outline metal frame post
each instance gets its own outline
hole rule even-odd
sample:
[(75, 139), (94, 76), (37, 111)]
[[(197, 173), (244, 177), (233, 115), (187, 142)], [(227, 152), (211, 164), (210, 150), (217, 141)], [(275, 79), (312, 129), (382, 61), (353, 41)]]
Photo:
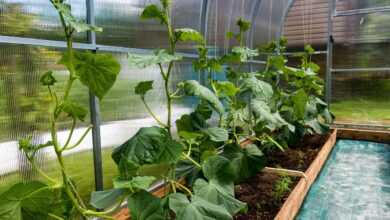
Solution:
[(328, 4), (328, 28), (327, 45), (326, 76), (326, 101), (329, 106), (330, 106), (332, 98), (332, 77), (333, 57), (333, 42), (334, 44), (333, 35), (333, 17), (335, 9), (335, 0), (330, 0)]
[[(92, 130), (93, 156), (94, 167), (95, 187), (95, 191), (102, 191), (104, 186), (103, 185), (103, 176), (102, 157), (101, 146), (100, 123), (101, 125), (100, 114), (99, 101), (95, 95), (89, 90), (89, 100), (91, 123), (93, 127)], [(94, 5), (94, 0), (86, 0), (87, 16), (87, 23), (93, 25), (95, 24)], [(96, 53), (96, 35), (95, 32), (88, 31), (87, 36), (88, 42), (94, 46), (95, 48), (92, 52)]]

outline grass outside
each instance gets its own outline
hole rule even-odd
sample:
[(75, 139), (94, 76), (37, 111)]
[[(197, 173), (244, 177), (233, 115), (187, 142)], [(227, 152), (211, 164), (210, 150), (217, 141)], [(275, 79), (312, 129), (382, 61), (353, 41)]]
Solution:
[(390, 101), (385, 100), (363, 99), (352, 99), (343, 101), (335, 102), (331, 104), (331, 111), (335, 114), (336, 118), (336, 122), (357, 123), (369, 124), (384, 125), (390, 126)]
[[(76, 183), (78, 190), (85, 201), (89, 201), (90, 193), (95, 189), (94, 182), (93, 156), (91, 151), (86, 151), (64, 157), (65, 165), (68, 171), (72, 178)], [(102, 150), (102, 155), (104, 178), (104, 188), (112, 188), (112, 178), (118, 174), (116, 166), (114, 162), (111, 157), (112, 148), (107, 148)], [(0, 194), (6, 190), (14, 184), (21, 180), (20, 174), (18, 172), (14, 172), (5, 176), (0, 177)], [(51, 177), (57, 179), (61, 182), (61, 175), (59, 171), (59, 167), (56, 160), (51, 160), (46, 163), (45, 168), (46, 166), (45, 172)], [(35, 179), (43, 180), (37, 175)]]

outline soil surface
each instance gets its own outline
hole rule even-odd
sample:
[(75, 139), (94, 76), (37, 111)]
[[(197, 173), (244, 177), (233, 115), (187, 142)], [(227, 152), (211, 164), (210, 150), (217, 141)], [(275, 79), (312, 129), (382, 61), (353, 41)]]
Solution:
[[(275, 217), (292, 190), (300, 179), (296, 177), (291, 177), (291, 183), (281, 199), (276, 199), (274, 195), (275, 186), (282, 177), (278, 175), (259, 172), (258, 174), (242, 184), (235, 186), (235, 190), (236, 198), (248, 204), (248, 212), (245, 214), (239, 214), (235, 216), (235, 220), (271, 220)], [(267, 153), (268, 162), (266, 166), (273, 167), (278, 167), (288, 169), (297, 170), (305, 172), (312, 162), (330, 135), (331, 134), (321, 135), (303, 137), (305, 138), (298, 144), (287, 149), (283, 152), (277, 151)]]

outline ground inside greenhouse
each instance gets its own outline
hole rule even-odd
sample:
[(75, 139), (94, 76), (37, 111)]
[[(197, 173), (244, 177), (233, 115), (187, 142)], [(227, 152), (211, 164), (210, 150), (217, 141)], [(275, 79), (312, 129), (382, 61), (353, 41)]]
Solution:
[[(261, 172), (247, 181), (235, 187), (236, 198), (248, 204), (248, 212), (245, 214), (239, 214), (235, 216), (235, 220), (269, 220), (274, 219), (285, 201), (300, 179), (296, 177), (292, 177), (288, 188), (279, 199), (275, 197), (275, 186), (283, 177), (274, 174)], [(329, 137), (329, 134), (325, 135), (321, 135), (306, 137), (300, 143), (295, 146), (291, 146), (283, 152), (279, 151), (275, 151), (269, 154), (268, 166), (302, 171), (302, 172), (306, 171), (321, 149)]]

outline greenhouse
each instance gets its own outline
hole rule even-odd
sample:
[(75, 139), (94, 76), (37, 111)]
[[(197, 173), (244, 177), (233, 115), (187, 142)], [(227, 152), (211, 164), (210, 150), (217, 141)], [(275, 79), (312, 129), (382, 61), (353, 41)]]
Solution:
[(307, 220), (390, 219), (390, 55), (390, 0), (0, 0), (0, 220), (269, 220)]

